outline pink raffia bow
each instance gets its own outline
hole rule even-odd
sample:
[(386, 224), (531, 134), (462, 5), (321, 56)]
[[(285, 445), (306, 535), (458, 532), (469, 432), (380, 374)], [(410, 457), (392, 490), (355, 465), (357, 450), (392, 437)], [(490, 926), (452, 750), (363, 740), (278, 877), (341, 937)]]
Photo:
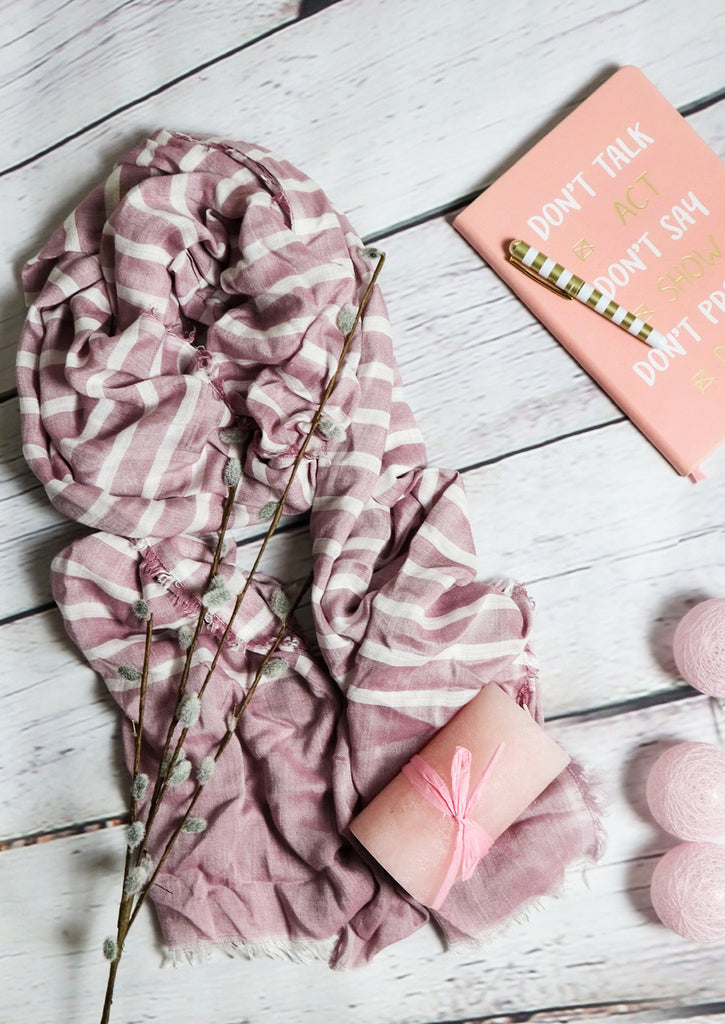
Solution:
[(403, 767), (402, 772), (414, 789), (430, 803), (454, 819), (457, 824), (455, 846), (445, 878), (430, 908), (439, 909), (459, 873), (463, 881), (471, 877), (479, 861), (486, 855), (495, 840), (470, 816), (477, 803), (483, 788), (505, 745), (502, 741), (494, 752), (479, 781), (470, 793), (471, 752), (465, 747), (457, 746), (451, 762), (451, 789), (434, 769), (420, 756), (416, 755)]

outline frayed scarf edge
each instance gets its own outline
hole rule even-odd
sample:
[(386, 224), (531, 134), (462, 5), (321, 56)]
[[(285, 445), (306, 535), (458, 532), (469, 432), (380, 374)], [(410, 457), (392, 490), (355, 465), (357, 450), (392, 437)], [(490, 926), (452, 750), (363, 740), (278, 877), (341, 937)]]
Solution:
[(575, 887), (575, 879), (579, 880), (588, 888), (587, 873), (601, 861), (606, 850), (607, 836), (600, 819), (609, 813), (612, 799), (606, 795), (603, 779), (584, 767), (579, 762), (571, 761), (567, 767), (578, 785), (584, 803), (592, 819), (593, 845), (588, 851), (584, 851), (565, 866), (559, 879), (549, 890), (522, 902), (499, 921), (485, 928), (477, 936), (465, 936), (445, 941), (445, 951), (449, 953), (464, 952), (479, 952), (491, 943), (503, 937), (516, 927), (527, 924), (534, 915), (546, 910), (553, 901), (565, 899)]
[(563, 900), (570, 896), (578, 884), (582, 884), (588, 889), (587, 872), (596, 865), (598, 858), (585, 853), (570, 863), (557, 883), (548, 891), (532, 897), (513, 909), (499, 921), (488, 926), (475, 936), (464, 936), (447, 940), (442, 936), (444, 943), (444, 955), (466, 952), (475, 954), (483, 951), (492, 943), (506, 937), (514, 930), (531, 922), (533, 917), (548, 910), (553, 902)]

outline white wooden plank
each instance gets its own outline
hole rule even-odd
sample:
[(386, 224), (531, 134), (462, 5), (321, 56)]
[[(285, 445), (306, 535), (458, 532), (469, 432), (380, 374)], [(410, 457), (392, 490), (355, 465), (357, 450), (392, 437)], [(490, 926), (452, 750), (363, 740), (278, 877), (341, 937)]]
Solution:
[[(670, 934), (655, 921), (647, 889), (657, 857), (674, 842), (654, 825), (643, 806), (646, 772), (664, 743), (683, 738), (718, 739), (711, 705), (704, 697), (601, 721), (558, 724), (554, 733), (573, 753), (583, 755), (607, 778), (615, 794), (609, 814), (610, 843), (601, 865), (572, 874), (566, 894), (490, 939), (482, 948), (465, 948), (443, 955), (433, 934), (426, 930), (384, 952), (364, 971), (334, 973), (322, 965), (302, 966), (270, 961), (242, 962), (215, 956), (205, 967), (160, 972), (154, 928), (145, 914), (130, 937), (117, 986), (114, 1020), (167, 1021), (180, 1013), (187, 1024), (235, 1024), (273, 1018), (277, 1024), (348, 1021), (352, 1024), (403, 1024), (519, 1013), (545, 1007), (571, 1007), (622, 1000), (696, 1006), (722, 998), (721, 965), (725, 942), (701, 946)], [(8, 1019), (87, 1021), (99, 1011), (105, 976), (99, 944), (113, 926), (121, 860), (118, 828), (0, 853), (0, 899), (6, 913), (0, 944), (0, 980)], [(31, 984), (42, 962), (43, 984)]]
[[(494, 460), (612, 420), (621, 415), (609, 398), (599, 389), (449, 225), (444, 217), (390, 237), (384, 282), (406, 394), (426, 438), (431, 463), (442, 466), (465, 467)], [(17, 399), (11, 398), (0, 406), (0, 618), (20, 614), (49, 601), (48, 568), (53, 555), (80, 531), (52, 509), (41, 488), (22, 460)], [(637, 457), (648, 459), (654, 477), (677, 495), (684, 489), (657, 455), (653, 464), (648, 442), (634, 431), (628, 441)], [(549, 472), (561, 482), (569, 476), (566, 449), (559, 466)], [(696, 510), (713, 485), (697, 487)], [(719, 107), (708, 111), (707, 126), (713, 128)], [(661, 495), (667, 517), (672, 514), (670, 497)], [(621, 472), (615, 463), (610, 483), (616, 486)], [(523, 578), (531, 578), (531, 570), (524, 565)]]
[[(725, 452), (711, 459), (712, 478), (695, 485), (677, 475), (627, 421), (538, 448), (464, 474), (481, 575), (484, 579), (511, 578), (525, 581), (538, 605), (534, 638), (553, 706), (558, 712), (624, 699), (677, 685), (667, 644), (675, 622), (695, 600), (725, 594), (725, 553), (721, 512), (725, 499)], [(8, 515), (0, 571), (4, 574), (0, 602), (9, 615), (50, 599), (47, 574), (51, 558), (68, 539), (66, 527), (27, 537)], [(265, 560), (265, 570), (286, 580), (301, 577), (310, 551), (305, 527), (274, 540)], [(258, 543), (254, 541), (245, 557), (251, 562)], [(628, 651), (628, 664), (620, 665), (621, 649)], [(50, 523), (55, 515), (38, 499)], [(1, 515), (10, 503), (1, 503)]]
[(586, 571), (597, 564), (622, 563), (630, 559), (706, 533), (714, 535), (709, 550), (716, 570), (720, 561), (721, 503), (723, 452), (710, 459), (711, 478), (697, 484), (677, 475), (627, 420), (596, 430), (588, 431), (469, 472), (464, 477), (481, 563), (488, 573), (510, 573), (535, 585), (541, 580)]
[(462, 468), (490, 461), (576, 431), (604, 423), (622, 416), (618, 409), (451, 226), (446, 216), (399, 233), (380, 243), (388, 253), (381, 283), (388, 305), (396, 353), (407, 399), (423, 432), (431, 464)]
[[(158, 126), (255, 141), (277, 150), (317, 179), (363, 234), (381, 230), (480, 188), (553, 123), (619, 63), (637, 63), (676, 106), (709, 94), (722, 87), (721, 55), (725, 33), (725, 9), (697, 0), (686, 8), (672, 0), (653, 0), (605, 9), (595, 0), (566, 7), (566, 32), (553, 31), (550, 7), (519, 0), (482, 10), (477, 0), (462, 0), (442, 5), (435, 0), (401, 0), (393, 5), (378, 0), (369, 3), (339, 2), (314, 17), (295, 24), (115, 116), (5, 178), (0, 201), (0, 248), (9, 258), (0, 268), (0, 297), (17, 296), (16, 268), (37, 250), (49, 232), (131, 144)], [(56, 106), (75, 102), (75, 88), (44, 110), (45, 119), (55, 121)], [(695, 48), (698, 60), (685, 58)]]
[(706, 597), (725, 595), (725, 537), (721, 520), (725, 485), (725, 451), (709, 459), (712, 478), (696, 484), (677, 476), (627, 421), (510, 458), (464, 475), (482, 576), (488, 578), (500, 575), (525, 581), (538, 605), (533, 640), (554, 708), (579, 709), (579, 688), (585, 686), (590, 704), (606, 704), (677, 685), (669, 646), (674, 625), (691, 604)]
[[(0, 6), (0, 50), (3, 60), (2, 96), (5, 132), (0, 170), (26, 160), (121, 107), (168, 86), (170, 82), (296, 18), (299, 0), (254, 0), (231, 5), (219, 0), (177, 0), (172, 5), (163, 0), (119, 4), (113, 0), (76, 0), (71, 4), (58, 0), (38, 0), (28, 5), (5, 0)], [(47, 116), (37, 116), (40, 108)]]
[[(424, 189), (432, 207), (485, 181), (533, 133), (538, 134), (618, 64), (637, 63), (677, 105), (706, 96), (723, 86), (717, 58), (725, 31), (725, 12), (699, 0), (685, 10), (673, 0), (603, 7), (592, 0), (567, 9), (566, 32), (552, 31), (551, 13), (522, 0), (482, 12), (475, 0), (457, 0), (443, 8), (433, 0), (402, 0), (393, 6), (377, 2), (335, 4), (312, 20), (302, 21), (207, 69), (202, 78), (191, 76), (132, 112), (126, 126), (147, 124), (146, 111), (155, 110), (155, 123), (185, 123), (190, 131), (227, 130), (246, 122), (246, 137), (264, 143), (264, 136), (289, 139), (304, 167), (330, 166), (332, 194), (339, 194), (333, 183), (347, 181), (355, 167), (356, 192), (364, 187), (369, 198), (379, 196), (381, 146), (391, 159), (381, 166), (384, 175), (396, 175), (405, 167), (408, 188)], [(250, 4), (241, 5), (235, 15), (219, 3), (211, 11), (218, 37), (216, 52), (223, 52), (230, 39), (249, 38), (245, 24)], [(82, 81), (82, 51), (76, 82), (69, 76), (57, 83), (58, 96), (49, 95), (48, 115), (56, 121), (56, 133), (65, 136), (64, 117), (76, 117), (69, 104)], [(177, 27), (159, 2), (156, 11), (158, 34), (179, 32), (179, 43), (194, 29), (193, 17)], [(93, 70), (99, 93), (113, 101), (119, 84), (98, 76), (100, 60)], [(398, 182), (394, 205), (383, 223), (396, 223), (405, 200)], [(143, 16), (130, 14), (119, 33), (144, 32)], [(239, 66), (245, 68), (243, 90), (229, 90)], [(86, 25), (87, 8), (71, 15), (70, 26)], [(699, 60), (694, 64), (682, 56), (696, 46)], [(295, 104), (297, 128), (289, 117), (289, 101)], [(148, 61), (161, 64), (158, 77), (163, 79), (163, 55)], [(365, 138), (365, 160), (360, 160), (360, 137)], [(667, 46), (674, 37), (679, 41), (675, 53)], [(481, 132), (497, 132), (483, 144)], [(220, 34), (217, 27), (227, 19), (227, 30)], [(137, 61), (134, 73), (140, 74), (144, 61)], [(224, 111), (219, 111), (219, 96), (225, 96)], [(40, 148), (31, 142), (26, 156)], [(272, 5), (271, 19), (279, 18)]]
[[(532, 643), (540, 664), (540, 680), (547, 716), (559, 716), (641, 698), (682, 687), (672, 660), (671, 639), (677, 621), (694, 601), (725, 594), (725, 556), (720, 515), (725, 477), (707, 502), (700, 502), (709, 481), (694, 486), (673, 475), (647, 448), (640, 459), (630, 453), (631, 428), (624, 424), (608, 431), (589, 434), (469, 474), (465, 477), (483, 579), (523, 579), (536, 603)], [(0, 788), (6, 836), (64, 826), (75, 820), (80, 809), (62, 798), (78, 758), (83, 769), (109, 757), (115, 720), (103, 701), (101, 684), (64, 636), (57, 611), (32, 616), (0, 627), (0, 650), (9, 665), (23, 665), (23, 689), (12, 688), (0, 697), (0, 707), (24, 751), (20, 762), (41, 760), (37, 771), (15, 779), (11, 764)], [(275, 536), (265, 555), (261, 570), (290, 582), (303, 579), (310, 565), (309, 539), (305, 527)], [(91, 805), (85, 807), (79, 821), (122, 812), (124, 804), (114, 779), (108, 788), (98, 781)], [(629, 509), (643, 505), (646, 497), (663, 510), (649, 529), (644, 517), (630, 523)], [(258, 546), (255, 542), (242, 548), (242, 563), (250, 568)], [(543, 497), (537, 515), (531, 519), (530, 488)], [(55, 715), (65, 720), (72, 743), (55, 727)], [(612, 467), (593, 482), (589, 467)], [(550, 483), (565, 472), (570, 475), (565, 488)]]
[(51, 831), (82, 822), (117, 816), (127, 810), (127, 783), (120, 750), (120, 715), (101, 681), (66, 638), (59, 613), (55, 610), (5, 626), (3, 656), (12, 667), (3, 688), (2, 707), (8, 729), (9, 746), (0, 762), (0, 834), (4, 839)]
[[(590, 433), (468, 473), (465, 478), (482, 579), (513, 578), (525, 581), (536, 603), (533, 638), (548, 715), (560, 715), (646, 696), (682, 686), (672, 662), (671, 637), (676, 623), (694, 601), (725, 594), (725, 557), (721, 513), (725, 483), (725, 457), (720, 461), (720, 477), (694, 485), (676, 476), (648, 446), (643, 445), (627, 423)], [(25, 738), (33, 735), (36, 707), (67, 706), (73, 733), (81, 735), (95, 688), (91, 675), (80, 657), (65, 646), (54, 613), (11, 622), (0, 628), (0, 649), (9, 665), (23, 665), (24, 679), (40, 695), (33, 703), (7, 693), (0, 699), (15, 730)], [(276, 536), (266, 554), (261, 570), (289, 581), (303, 578), (310, 563), (309, 541), (305, 527)], [(49, 744), (48, 770), (53, 775), (55, 751), (65, 749), (51, 722), (32, 740), (40, 749)], [(7, 813), (18, 815), (10, 834), (21, 829), (28, 810), (12, 787), (12, 773), (5, 786)], [(30, 831), (74, 820), (71, 816), (45, 818), (41, 812)], [(257, 543), (246, 546), (242, 558), (249, 567), (257, 551)], [(99, 805), (86, 813), (95, 818), (106, 805), (107, 793), (101, 793)], [(657, 509), (655, 516), (631, 514), (640, 507)], [(42, 810), (44, 803), (33, 796), (31, 778), (27, 795)], [(47, 675), (46, 648), (51, 651), (52, 678)], [(92, 746), (86, 756), (87, 764), (100, 755)], [(47, 804), (57, 811), (56, 797), (50, 794)], [(108, 739), (99, 732), (99, 742), (108, 746)]]

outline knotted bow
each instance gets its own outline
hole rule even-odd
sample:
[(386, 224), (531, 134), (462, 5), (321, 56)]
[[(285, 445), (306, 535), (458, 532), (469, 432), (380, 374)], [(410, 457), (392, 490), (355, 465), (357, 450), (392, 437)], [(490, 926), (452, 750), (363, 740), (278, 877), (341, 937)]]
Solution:
[(457, 746), (451, 762), (451, 785), (450, 789), (436, 771), (420, 756), (416, 755), (403, 767), (402, 772), (414, 789), (430, 803), (454, 819), (457, 824), (455, 846), (445, 878), (430, 908), (439, 909), (460, 871), (461, 880), (466, 880), (471, 877), (478, 863), (486, 854), (495, 841), (471, 816), (486, 782), (505, 745), (502, 741), (497, 747), (473, 791), (469, 793), (471, 761), (471, 752), (465, 747)]

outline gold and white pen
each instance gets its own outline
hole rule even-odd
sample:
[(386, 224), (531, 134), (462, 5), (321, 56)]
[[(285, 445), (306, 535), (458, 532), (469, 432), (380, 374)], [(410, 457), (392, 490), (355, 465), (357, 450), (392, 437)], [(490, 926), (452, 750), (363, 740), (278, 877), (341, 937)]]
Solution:
[(665, 348), (667, 341), (666, 337), (603, 293), (534, 247), (521, 240), (514, 240), (509, 247), (509, 262), (543, 284), (567, 298), (575, 298), (626, 331), (639, 340), (657, 349)]

